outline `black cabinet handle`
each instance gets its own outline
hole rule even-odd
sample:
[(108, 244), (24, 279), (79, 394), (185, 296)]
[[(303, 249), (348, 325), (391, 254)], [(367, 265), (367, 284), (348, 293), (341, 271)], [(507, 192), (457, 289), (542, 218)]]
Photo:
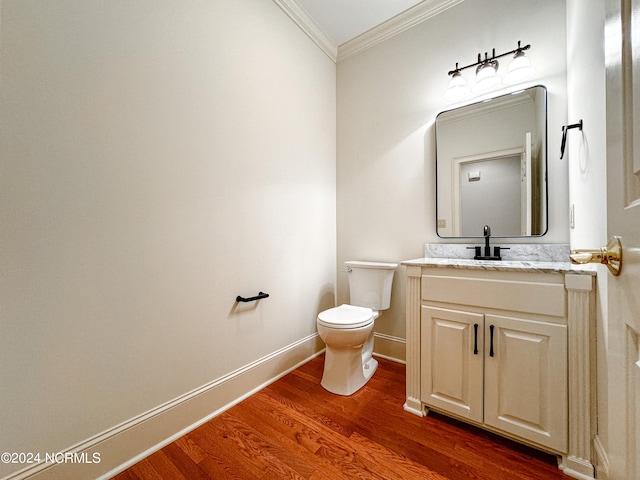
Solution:
[(478, 329), (479, 325), (477, 324), (478, 323), (474, 324), (474, 355), (478, 355)]
[(494, 357), (494, 344), (493, 346), (494, 340), (494, 325), (490, 325), (490, 354), (489, 352), (490, 357)]

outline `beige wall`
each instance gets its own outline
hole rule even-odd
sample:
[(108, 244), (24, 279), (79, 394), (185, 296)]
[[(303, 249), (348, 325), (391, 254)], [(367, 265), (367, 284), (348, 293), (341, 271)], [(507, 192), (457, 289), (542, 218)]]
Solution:
[[(492, 0), (488, 1), (465, 1), (401, 34), (338, 63), (338, 120), (337, 127), (338, 149), (337, 203), (338, 233), (338, 303), (348, 301), (347, 278), (341, 268), (343, 261), (352, 259), (399, 261), (423, 256), (423, 243), (440, 241), (435, 232), (435, 181), (433, 123), (437, 113), (457, 106), (444, 102), (443, 94), (448, 82), (447, 72), (458, 62), (463, 65), (475, 62), (478, 53), (496, 48), (497, 53), (515, 49), (518, 40), (533, 45), (528, 54), (537, 70), (536, 76), (524, 85), (542, 84), (547, 86), (549, 103), (548, 144), (549, 186), (550, 190), (549, 233), (542, 239), (547, 243), (568, 243), (568, 193), (567, 162), (559, 160), (560, 132), (566, 118), (566, 39), (565, 3), (551, 0), (533, 2), (526, 0)], [(376, 332), (402, 340), (405, 336), (405, 315), (404, 270), (401, 266), (394, 282), (391, 309), (377, 320)], [(510, 60), (504, 59), (502, 68), (506, 68)], [(478, 101), (481, 96), (466, 101)]]
[[(335, 185), (335, 64), (270, 0), (181, 1), (5, 0), (1, 2), (0, 198), (0, 452), (59, 451), (315, 333), (316, 312), (334, 305), (336, 252)], [(235, 295), (253, 296), (261, 289), (271, 295), (268, 300), (234, 309)], [(0, 477), (20, 466), (0, 464)]]

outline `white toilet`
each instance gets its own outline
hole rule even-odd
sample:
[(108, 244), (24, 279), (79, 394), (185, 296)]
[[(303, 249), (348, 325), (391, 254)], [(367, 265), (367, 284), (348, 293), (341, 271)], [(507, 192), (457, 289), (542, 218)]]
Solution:
[(319, 334), (326, 345), (324, 370), (321, 385), (327, 390), (336, 394), (348, 396), (360, 389), (371, 378), (379, 363), (372, 357), (374, 320), (380, 315), (379, 311), (388, 309), (390, 305), (391, 288), (394, 272), (398, 265), (393, 263), (349, 261), (344, 263), (347, 267), (350, 293), (350, 303), (323, 311), (317, 316), (317, 326)]

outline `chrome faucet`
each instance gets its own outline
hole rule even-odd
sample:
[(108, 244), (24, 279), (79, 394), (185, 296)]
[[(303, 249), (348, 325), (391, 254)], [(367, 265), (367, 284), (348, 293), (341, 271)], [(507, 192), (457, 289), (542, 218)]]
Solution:
[(485, 240), (484, 250), (484, 254), (482, 254), (482, 246), (468, 247), (467, 248), (475, 250), (475, 254), (474, 259), (479, 260), (501, 260), (501, 256), (500, 254), (501, 250), (509, 249), (509, 247), (504, 247), (494, 246), (493, 255), (491, 254), (490, 241), (491, 233), (491, 229), (489, 225), (484, 225), (483, 231), (483, 235)]

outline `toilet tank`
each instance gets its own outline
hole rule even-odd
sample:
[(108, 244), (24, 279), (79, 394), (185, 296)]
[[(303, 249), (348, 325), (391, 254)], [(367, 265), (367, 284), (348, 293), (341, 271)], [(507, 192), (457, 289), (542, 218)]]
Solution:
[(345, 262), (347, 268), (350, 294), (350, 299), (349, 303), (352, 305), (370, 308), (374, 310), (384, 310), (389, 309), (392, 283), (394, 272), (398, 265), (394, 263), (371, 262), (359, 261), (349, 261)]

